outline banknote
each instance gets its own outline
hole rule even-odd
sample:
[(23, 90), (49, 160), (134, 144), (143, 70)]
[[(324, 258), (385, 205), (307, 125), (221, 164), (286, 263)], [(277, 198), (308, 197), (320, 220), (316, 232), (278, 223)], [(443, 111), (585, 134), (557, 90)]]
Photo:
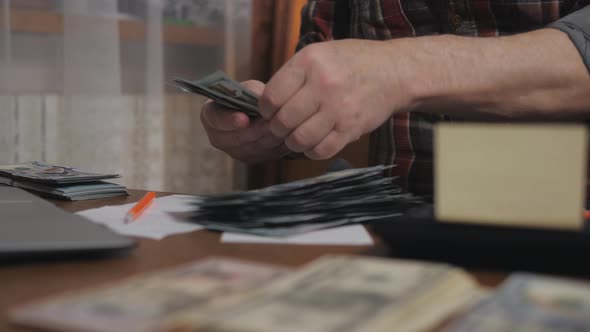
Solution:
[(192, 220), (211, 230), (236, 232), (267, 236), (289, 236), (327, 228), (391, 218), (401, 216), (405, 211), (424, 203), (419, 197), (403, 192), (401, 188), (393, 183), (393, 178), (383, 175), (384, 171), (393, 166), (381, 166), (370, 167), (332, 172), (319, 176), (250, 191), (199, 197), (194, 201), (195, 209)]
[(376, 332), (402, 331), (406, 332), (423, 331), (439, 323), (451, 313), (465, 306), (478, 291), (476, 284), (469, 276), (460, 270), (446, 265), (421, 263), (417, 262), (352, 256), (326, 256), (299, 271), (276, 282), (240, 302), (209, 315), (205, 321), (199, 323), (203, 331), (214, 332), (220, 331), (229, 332), (249, 331), (268, 332), (353, 332), (357, 331)]
[(210, 224), (202, 224), (211, 230), (232, 232), (263, 236), (278, 237), (284, 237), (321, 230), (323, 229), (330, 228), (352, 224), (372, 221), (390, 217), (395, 217), (401, 215), (398, 213), (393, 213), (389, 215), (367, 216), (366, 215), (355, 217), (339, 217), (334, 220), (329, 218), (329, 216), (319, 217), (322, 222), (296, 222), (290, 225), (286, 224), (270, 225), (266, 224), (260, 225), (258, 224), (245, 226), (232, 223), (225, 224), (221, 222), (217, 222)]
[(24, 181), (6, 177), (0, 176), (0, 184), (18, 187), (43, 197), (54, 199), (67, 200), (79, 200), (112, 197), (128, 195), (126, 187), (118, 184), (102, 181), (97, 181), (77, 183), (63, 183), (58, 185), (54, 185), (47, 183), (40, 183)]
[(199, 94), (209, 98), (215, 102), (230, 109), (241, 111), (252, 118), (260, 117), (258, 106), (258, 96), (231, 78), (221, 71), (217, 71), (201, 79), (192, 81), (180, 78), (173, 79), (173, 84), (184, 91)]
[(445, 332), (492, 332), (532, 331), (545, 332), (567, 332), (590, 331), (590, 283), (523, 273), (511, 275), (496, 293), (485, 299), (446, 329)]
[(32, 161), (23, 163), (8, 165), (0, 165), (0, 176), (16, 179), (23, 181), (32, 182), (54, 184), (61, 184), (87, 182), (120, 177), (116, 174), (101, 174), (82, 171), (72, 167), (54, 165), (39, 161)]
[(218, 92), (231, 96), (239, 100), (253, 105), (257, 105), (258, 101), (258, 97), (240, 84), (227, 76), (224, 72), (220, 71), (216, 72), (199, 80), (195, 81), (199, 85), (203, 85)]
[(62, 330), (79, 331), (158, 331), (179, 326), (178, 319), (182, 320), (187, 315), (198, 317), (215, 308), (219, 308), (238, 300), (247, 293), (287, 273), (287, 269), (282, 267), (242, 261), (225, 258), (210, 258), (192, 264), (168, 270), (130, 278), (117, 283), (81, 292), (49, 299), (21, 307), (12, 313), (13, 321), (24, 325)]

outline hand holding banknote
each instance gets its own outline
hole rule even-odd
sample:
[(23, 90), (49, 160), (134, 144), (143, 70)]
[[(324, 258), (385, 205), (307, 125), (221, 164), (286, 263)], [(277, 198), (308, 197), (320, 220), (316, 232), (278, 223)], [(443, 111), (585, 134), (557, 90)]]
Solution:
[[(175, 83), (185, 90), (207, 96), (226, 110), (238, 110), (250, 118), (247, 122), (243, 115), (226, 115), (224, 120), (217, 121), (205, 118), (209, 124), (207, 131), (214, 146), (243, 161), (252, 162), (275, 159), (282, 156), (290, 151), (303, 154), (312, 159), (328, 159), (334, 156), (348, 144), (379, 127), (395, 113), (407, 111), (412, 107), (412, 95), (405, 78), (401, 75), (412, 71), (399, 69), (407, 67), (407, 63), (403, 61), (384, 67), (383, 63), (392, 63), (392, 59), (400, 59), (390, 45), (372, 41), (343, 40), (310, 45), (293, 56), (271, 79), (265, 86), (259, 82), (248, 82), (252, 89), (246, 89), (220, 71), (194, 82), (176, 78)], [(266, 119), (257, 128), (252, 119)]]
[[(249, 163), (260, 162), (266, 160), (278, 159), (290, 152), (281, 139), (272, 134), (269, 128), (269, 121), (259, 117), (249, 117), (247, 113), (229, 108), (209, 99), (202, 107), (201, 116), (201, 120), (211, 143), (215, 147), (227, 153), (234, 158)], [(252, 80), (240, 83), (255, 94), (260, 95), (264, 88), (264, 83), (257, 81)]]

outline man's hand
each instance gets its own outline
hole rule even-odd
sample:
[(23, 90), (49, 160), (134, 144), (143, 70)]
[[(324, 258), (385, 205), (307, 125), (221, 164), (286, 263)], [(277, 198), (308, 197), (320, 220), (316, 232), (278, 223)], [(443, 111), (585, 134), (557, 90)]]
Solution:
[(243, 113), (220, 112), (212, 102), (204, 106), (202, 119), (212, 144), (235, 158), (248, 162), (254, 162), (280, 158), (290, 151), (303, 152), (311, 159), (329, 159), (349, 143), (372, 131), (382, 124), (395, 112), (414, 111), (453, 115), (466, 119), (479, 119), (483, 118), (585, 120), (590, 117), (590, 77), (579, 53), (567, 35), (560, 31), (551, 29), (542, 29), (507, 37), (478, 38), (453, 36), (436, 36), (398, 39), (390, 41), (340, 40), (309, 45), (297, 54), (277, 72), (266, 86), (259, 82), (248, 81), (245, 85), (256, 93), (262, 92), (259, 108), (263, 118), (252, 123)]
[(388, 41), (345, 40), (324, 42), (307, 46), (297, 54), (274, 75), (264, 90), (259, 105), (262, 116), (270, 122), (270, 130), (274, 135), (285, 139), (286, 146), (296, 152), (304, 152), (310, 159), (327, 159), (339, 152), (344, 146), (381, 125), (394, 113), (408, 111), (450, 115), (469, 120), (493, 119), (558, 120), (587, 120), (590, 116), (590, 76), (577, 49), (565, 33), (552, 29), (542, 29), (505, 37), (476, 38), (446, 35), (396, 39)]
[(390, 57), (391, 52), (385, 50), (391, 47), (388, 43), (362, 40), (343, 40), (309, 45), (299, 52), (273, 76), (265, 88), (259, 104), (261, 115), (270, 122), (270, 130), (276, 136), (285, 139), (285, 144), (290, 150), (303, 153), (311, 159), (326, 159), (333, 156), (349, 143), (358, 139), (362, 135), (375, 129), (388, 119), (394, 111), (399, 111), (408, 106), (409, 101), (398, 78), (403, 69), (396, 68), (396, 61)]
[[(269, 122), (263, 119), (259, 119), (252, 121), (244, 114), (240, 112), (232, 112), (209, 100), (203, 106), (201, 113), (201, 120), (211, 143), (215, 147), (225, 152), (234, 158), (249, 163), (253, 163), (280, 158), (289, 152), (283, 143), (283, 139), (275, 137), (271, 132), (269, 128)], [(258, 81), (247, 81), (242, 84), (256, 94), (261, 94), (264, 88), (264, 84)]]

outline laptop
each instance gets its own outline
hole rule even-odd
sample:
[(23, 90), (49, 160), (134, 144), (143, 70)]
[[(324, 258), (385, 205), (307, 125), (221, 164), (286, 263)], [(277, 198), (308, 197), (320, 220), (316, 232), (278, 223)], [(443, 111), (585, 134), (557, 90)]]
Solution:
[(51, 203), (28, 192), (14, 187), (0, 186), (0, 260), (7, 260), (33, 258), (82, 257), (119, 255), (126, 252), (135, 245), (135, 241), (117, 234), (102, 226), (74, 214), (69, 213), (55, 206)]

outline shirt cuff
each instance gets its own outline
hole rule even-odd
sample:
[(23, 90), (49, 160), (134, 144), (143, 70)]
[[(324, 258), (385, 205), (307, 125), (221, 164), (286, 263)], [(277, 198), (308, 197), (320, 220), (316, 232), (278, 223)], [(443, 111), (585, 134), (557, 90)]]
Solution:
[(590, 73), (590, 5), (589, 5), (569, 15), (564, 17), (553, 23), (548, 27), (560, 30), (566, 33), (579, 51), (588, 70)]

